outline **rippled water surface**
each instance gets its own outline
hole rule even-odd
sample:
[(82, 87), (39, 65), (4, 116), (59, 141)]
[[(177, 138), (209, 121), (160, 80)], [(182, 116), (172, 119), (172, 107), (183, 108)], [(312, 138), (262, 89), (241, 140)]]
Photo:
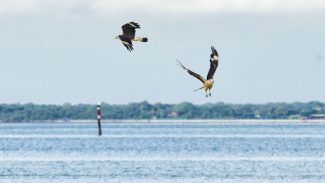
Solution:
[(0, 124), (0, 182), (35, 182), (39, 183), (56, 182), (64, 183), (77, 182), (94, 182), (98, 183), (109, 182), (143, 183), (152, 182), (223, 182), (227, 183), (294, 182), (325, 182), (325, 124), (233, 124), (216, 124), (212, 123), (202, 124), (197, 123), (185, 124), (144, 123), (140, 124), (103, 124), (103, 136), (97, 136), (97, 124), (84, 124), (80, 123), (70, 124), (39, 124)]

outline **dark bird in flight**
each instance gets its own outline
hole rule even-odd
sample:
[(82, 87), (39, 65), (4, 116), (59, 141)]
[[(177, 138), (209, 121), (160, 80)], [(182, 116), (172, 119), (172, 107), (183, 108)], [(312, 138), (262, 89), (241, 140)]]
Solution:
[(185, 70), (191, 75), (195, 77), (200, 80), (203, 84), (204, 85), (200, 88), (193, 91), (197, 91), (201, 89), (204, 89), (206, 93), (206, 97), (211, 96), (211, 91), (210, 91), (212, 87), (214, 82), (213, 77), (216, 70), (218, 66), (218, 54), (215, 48), (212, 45), (211, 50), (212, 52), (210, 56), (210, 67), (209, 71), (207, 75), (207, 79), (204, 78), (198, 74), (185, 67), (181, 62), (177, 60), (177, 61), (181, 67)]
[(123, 34), (115, 37), (116, 39), (120, 39), (123, 45), (131, 52), (133, 49), (132, 41), (148, 42), (148, 38), (144, 37), (136, 37), (135, 35), (136, 29), (140, 29), (140, 25), (138, 23), (132, 22), (130, 22), (125, 24), (121, 27), (123, 31)]

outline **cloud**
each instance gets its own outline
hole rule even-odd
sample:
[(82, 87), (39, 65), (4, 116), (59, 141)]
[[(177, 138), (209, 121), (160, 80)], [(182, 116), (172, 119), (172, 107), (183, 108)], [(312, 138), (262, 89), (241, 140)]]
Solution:
[(59, 0), (0, 0), (0, 14), (11, 15), (18, 15), (39, 14), (43, 14), (56, 12), (60, 13), (61, 12), (67, 12), (71, 11), (74, 7), (79, 5), (81, 3), (76, 0), (69, 0), (65, 1)]
[(325, 11), (325, 0), (0, 0), (0, 15), (15, 15), (38, 14), (53, 14), (82, 12), (87, 13), (91, 12), (91, 13), (99, 15), (117, 15), (124, 14), (127, 12), (135, 12), (147, 14), (157, 14), (161, 15), (168, 14), (194, 14), (198, 13), (215, 14), (221, 13), (225, 14), (238, 13), (267, 14), (299, 14), (319, 12)]

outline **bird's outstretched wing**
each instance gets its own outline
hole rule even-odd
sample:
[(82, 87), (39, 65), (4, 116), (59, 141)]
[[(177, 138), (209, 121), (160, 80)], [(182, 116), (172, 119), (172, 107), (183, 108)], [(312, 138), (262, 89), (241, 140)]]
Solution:
[(179, 66), (180, 66), (185, 70), (191, 75), (195, 77), (201, 81), (203, 84), (205, 80), (203, 77), (196, 73), (190, 70), (183, 65), (180, 61), (176, 60), (177, 61)]
[(218, 59), (218, 54), (215, 48), (212, 45), (211, 50), (212, 52), (210, 56), (210, 68), (207, 76), (207, 80), (212, 79), (213, 79), (214, 74), (218, 66), (218, 62), (219, 58)]
[(131, 52), (133, 50), (133, 46), (131, 41), (132, 40), (127, 37), (123, 36), (119, 36), (120, 39), (123, 45)]
[(128, 22), (130, 23), (127, 23), (122, 26), (123, 34), (125, 36), (131, 39), (135, 38), (135, 31), (136, 33), (135, 29), (140, 28), (140, 25), (138, 23), (132, 22)]

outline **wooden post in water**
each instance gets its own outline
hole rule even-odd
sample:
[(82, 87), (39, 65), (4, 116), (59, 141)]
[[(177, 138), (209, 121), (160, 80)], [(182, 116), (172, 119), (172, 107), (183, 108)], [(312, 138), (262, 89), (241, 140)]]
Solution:
[(98, 135), (101, 136), (102, 135), (101, 124), (101, 107), (99, 102), (97, 105), (97, 114), (98, 128)]

